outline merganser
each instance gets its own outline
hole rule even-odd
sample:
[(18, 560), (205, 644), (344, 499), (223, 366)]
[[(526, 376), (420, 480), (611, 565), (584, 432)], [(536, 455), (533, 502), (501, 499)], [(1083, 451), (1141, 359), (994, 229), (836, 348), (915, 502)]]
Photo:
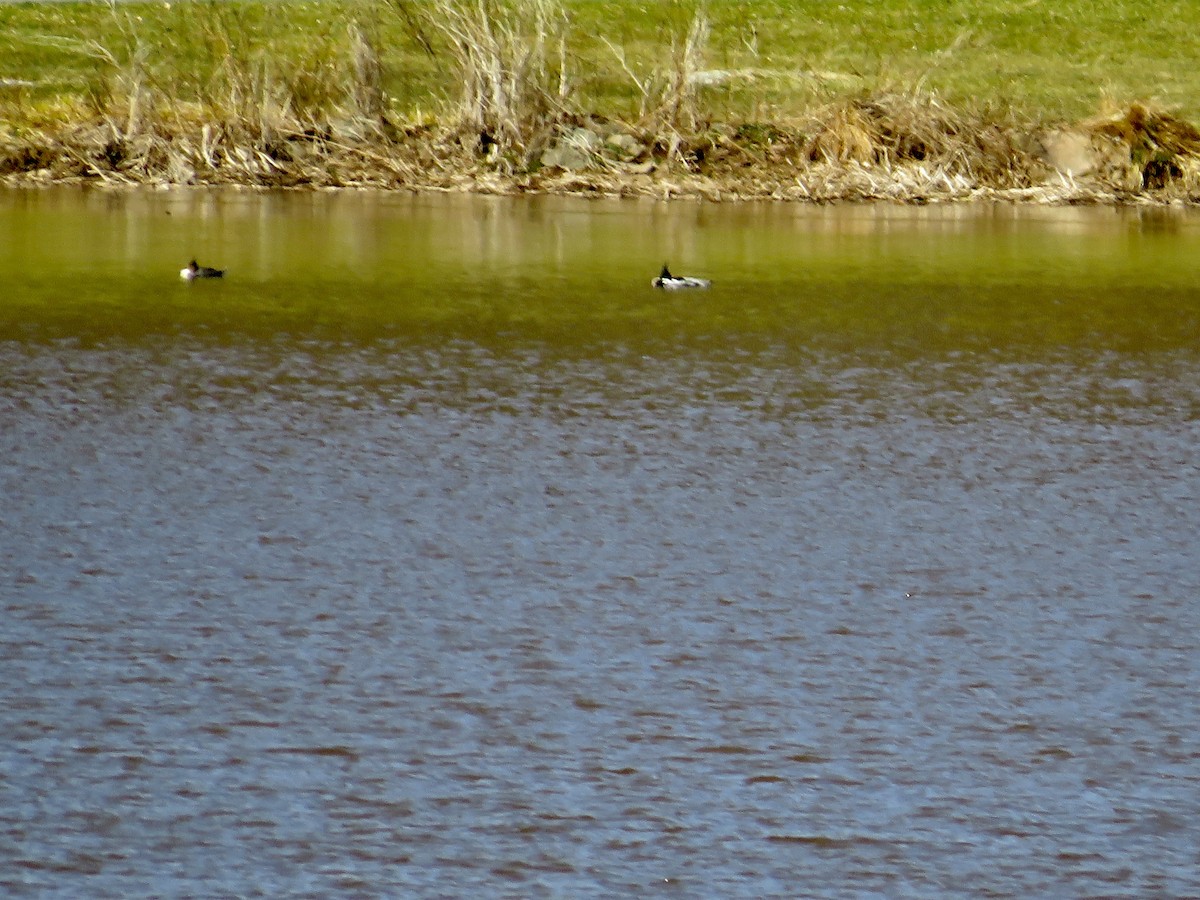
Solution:
[(223, 277), (225, 271), (205, 266), (200, 266), (194, 258), (187, 267), (183, 268), (180, 272), (180, 277), (188, 281), (198, 278), (218, 278)]
[(665, 263), (660, 274), (652, 282), (653, 287), (668, 290), (673, 290), (690, 288), (705, 289), (711, 287), (711, 281), (706, 279), (684, 276), (673, 276), (670, 272), (668, 267)]

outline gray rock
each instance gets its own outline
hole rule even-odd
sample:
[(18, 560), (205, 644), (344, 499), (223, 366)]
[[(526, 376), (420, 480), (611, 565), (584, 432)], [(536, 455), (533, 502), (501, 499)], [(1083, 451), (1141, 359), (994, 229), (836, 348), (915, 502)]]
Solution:
[(1102, 161), (1090, 135), (1076, 131), (1064, 131), (1051, 132), (1042, 136), (1040, 141), (1042, 158), (1050, 165), (1064, 174), (1076, 177), (1091, 174), (1099, 168)]
[(613, 156), (622, 161), (632, 161), (645, 152), (645, 146), (634, 137), (625, 133), (618, 132), (610, 135), (605, 142), (605, 147), (610, 150)]
[(585, 169), (591, 166), (601, 147), (601, 140), (599, 136), (585, 128), (573, 128), (565, 131), (552, 146), (541, 155), (541, 165), (548, 167), (557, 167), (569, 170)]

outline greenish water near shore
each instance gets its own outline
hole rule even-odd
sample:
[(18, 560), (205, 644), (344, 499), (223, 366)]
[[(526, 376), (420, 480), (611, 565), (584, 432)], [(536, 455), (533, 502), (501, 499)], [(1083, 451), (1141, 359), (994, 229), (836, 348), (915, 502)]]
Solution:
[[(750, 347), (779, 344), (804, 352), (835, 352), (848, 347), (915, 357), (964, 351), (1026, 356), (1071, 347), (1080, 352), (1196, 351), (1200, 317), (1193, 246), (1200, 237), (1200, 217), (1185, 211), (1017, 207), (1002, 204), (935, 207), (856, 205), (817, 208), (770, 204), (711, 204), (453, 196), (401, 196), (380, 192), (258, 194), (228, 191), (102, 192), (64, 190), (0, 192), (0, 224), (13, 237), (0, 248), (0, 277), (7, 286), (0, 308), (0, 339), (142, 340), (183, 333), (223, 340), (283, 333), (357, 342), (392, 339), (419, 343), (461, 339), (486, 345), (537, 344), (571, 353), (620, 344), (634, 352), (711, 342)], [(708, 292), (663, 294), (649, 284), (665, 259), (678, 271), (713, 279)], [(177, 271), (192, 257), (229, 269), (223, 281), (186, 284)]]

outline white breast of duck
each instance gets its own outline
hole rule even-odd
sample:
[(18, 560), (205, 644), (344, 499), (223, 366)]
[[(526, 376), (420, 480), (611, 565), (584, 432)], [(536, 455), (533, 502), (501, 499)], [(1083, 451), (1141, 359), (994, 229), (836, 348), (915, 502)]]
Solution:
[(656, 288), (667, 290), (692, 289), (708, 289), (711, 285), (711, 280), (687, 276), (676, 276), (671, 274), (667, 265), (664, 265), (659, 276), (652, 280), (652, 285)]

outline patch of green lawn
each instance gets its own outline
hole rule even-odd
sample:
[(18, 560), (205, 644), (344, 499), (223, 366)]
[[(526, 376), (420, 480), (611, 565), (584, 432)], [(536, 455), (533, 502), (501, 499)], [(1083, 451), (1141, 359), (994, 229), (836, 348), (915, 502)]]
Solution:
[[(677, 68), (690, 21), (701, 8), (710, 24), (699, 67), (729, 73), (698, 89), (698, 106), (710, 118), (732, 121), (788, 121), (838, 97), (899, 89), (933, 90), (954, 105), (995, 110), (1039, 122), (1077, 121), (1139, 100), (1163, 107), (1187, 119), (1200, 119), (1200, 3), (1052, 0), (830, 2), (826, 0), (726, 0), (708, 3), (623, 0), (565, 0), (568, 19), (566, 62), (571, 104), (578, 110), (626, 118), (637, 115)], [(101, 103), (132, 75), (161, 98), (192, 103), (227, 102), (231, 93), (287, 83), (316, 107), (337, 103), (349, 76), (349, 24), (358, 22), (379, 48), (388, 103), (398, 120), (447, 113), (460, 88), (458, 73), (439, 33), (420, 15), (436, 8), (436, 0), (314, 0), (304, 1), (160, 2), (0, 4), (0, 97), (10, 118), (37, 105)]]

